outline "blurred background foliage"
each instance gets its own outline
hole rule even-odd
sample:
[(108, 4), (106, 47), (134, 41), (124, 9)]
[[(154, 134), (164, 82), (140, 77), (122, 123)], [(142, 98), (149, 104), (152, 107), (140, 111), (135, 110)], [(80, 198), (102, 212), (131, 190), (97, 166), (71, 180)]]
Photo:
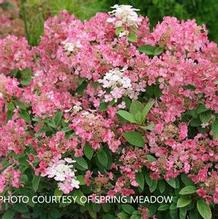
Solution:
[(20, 12), (25, 24), (25, 28), (27, 37), (31, 45), (37, 45), (40, 39), (40, 36), (43, 32), (43, 23), (45, 19), (51, 15), (55, 15), (61, 10), (65, 9), (72, 13), (82, 20), (88, 19), (96, 14), (96, 12), (103, 11), (109, 11), (111, 6), (115, 4), (131, 4), (136, 8), (140, 8), (140, 14), (149, 17), (151, 25), (151, 29), (158, 21), (161, 21), (163, 16), (175, 16), (180, 19), (190, 19), (195, 18), (199, 24), (205, 23), (209, 31), (209, 38), (218, 42), (218, 24), (217, 20), (218, 16), (218, 0), (20, 0)]

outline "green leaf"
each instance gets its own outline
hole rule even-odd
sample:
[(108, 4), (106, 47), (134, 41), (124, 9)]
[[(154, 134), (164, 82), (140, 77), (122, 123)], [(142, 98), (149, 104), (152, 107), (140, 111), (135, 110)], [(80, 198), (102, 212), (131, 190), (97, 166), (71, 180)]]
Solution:
[(149, 45), (145, 45), (138, 47), (138, 49), (139, 51), (148, 55), (154, 55), (154, 47)]
[(107, 103), (103, 102), (101, 102), (99, 107), (100, 111), (105, 112), (103, 111), (107, 111), (107, 107), (108, 107)]
[(218, 139), (218, 117), (217, 117), (212, 125), (212, 129), (211, 129), (214, 139)]
[(135, 32), (130, 32), (129, 37), (128, 35), (128, 40), (131, 42), (137, 42), (137, 36)]
[(164, 181), (162, 180), (158, 182), (158, 186), (160, 193), (163, 193), (165, 191), (166, 187), (166, 185)]
[(34, 191), (36, 192), (38, 189), (41, 178), (42, 177), (36, 176), (34, 175), (33, 179), (32, 180), (32, 186)]
[(212, 217), (212, 215), (211, 210), (209, 206), (203, 199), (199, 199), (198, 201), (197, 199), (197, 207), (198, 211), (203, 218), (206, 219), (211, 219)]
[(20, 111), (20, 115), (26, 122), (30, 122), (31, 120), (31, 118), (29, 114), (26, 110), (22, 110)]
[(3, 214), (2, 219), (13, 219), (15, 215), (15, 211), (10, 209), (10, 210), (7, 211)]
[(167, 204), (163, 204), (159, 206), (161, 207), (158, 208), (158, 211), (167, 211), (165, 210), (169, 209), (169, 205)]
[(101, 165), (106, 168), (108, 164), (108, 157), (106, 152), (102, 149), (98, 151), (97, 154), (97, 158)]
[(163, 53), (164, 49), (160, 47), (156, 47), (154, 50), (154, 56), (157, 56)]
[(84, 200), (83, 202), (81, 198), (82, 197), (85, 195), (79, 190), (75, 190), (77, 191), (74, 191), (72, 196), (75, 197), (76, 204), (77, 203), (80, 205), (84, 206), (85, 205), (84, 201), (85, 201), (85, 198)]
[(144, 45), (139, 47), (138, 46), (138, 50), (141, 52), (146, 54), (150, 56), (157, 56), (161, 54), (164, 50), (163, 48), (159, 47), (157, 47), (149, 45)]
[(86, 160), (84, 158), (80, 157), (79, 158), (75, 158), (76, 164), (77, 164), (83, 168), (86, 169), (88, 169), (88, 165)]
[(197, 109), (197, 114), (200, 114), (204, 112), (208, 111), (208, 110), (205, 106), (204, 104), (199, 104), (198, 108)]
[(136, 122), (133, 115), (130, 113), (124, 110), (119, 110), (117, 113), (117, 114), (126, 120), (132, 123), (135, 123)]
[(180, 190), (179, 194), (181, 195), (185, 195), (192, 194), (196, 193), (196, 187), (194, 186), (189, 185), (191, 186), (187, 186)]
[(181, 174), (181, 180), (186, 186), (190, 185), (194, 185), (194, 184), (190, 178), (186, 175), (185, 174)]
[(103, 217), (103, 219), (115, 219), (115, 217), (113, 215), (109, 214), (105, 214)]
[(135, 211), (135, 208), (129, 204), (122, 204), (121, 206), (124, 212), (125, 212), (130, 215)]
[(137, 173), (136, 177), (136, 181), (139, 185), (139, 186), (143, 192), (144, 189), (144, 184), (145, 182), (144, 177), (142, 173)]
[(23, 214), (29, 212), (29, 210), (27, 206), (25, 204), (21, 203), (18, 203), (13, 206), (13, 210), (15, 210), (15, 211)]
[(80, 82), (79, 86), (77, 87), (76, 92), (77, 94), (82, 95), (88, 84), (88, 82), (84, 79), (83, 78)]
[(151, 187), (153, 182), (153, 181), (150, 177), (148, 173), (145, 173), (145, 180), (148, 186)]
[(94, 152), (94, 151), (87, 143), (84, 148), (84, 153), (87, 158), (87, 159), (91, 160), (93, 156)]
[(170, 209), (169, 211), (171, 219), (174, 219), (178, 217), (178, 210), (176, 209), (172, 209), (174, 210)]
[(138, 132), (134, 131), (129, 131), (131, 132), (125, 132), (124, 134), (124, 138), (131, 144), (138, 147), (144, 147), (145, 144), (143, 136)]
[(121, 212), (117, 214), (117, 217), (120, 219), (129, 219), (129, 215), (124, 212)]
[(54, 123), (58, 126), (60, 124), (63, 114), (63, 112), (59, 111), (58, 111), (55, 116), (54, 119)]
[(85, 185), (84, 176), (83, 175), (80, 175), (76, 176), (77, 179), (80, 183), (80, 185)]
[(166, 181), (169, 185), (175, 189), (177, 187), (176, 184), (176, 180), (175, 179), (171, 179), (167, 181)]
[(29, 85), (30, 82), (32, 78), (32, 73), (31, 69), (24, 69), (24, 70), (20, 72), (21, 76), (21, 84), (25, 86), (25, 85)]
[(149, 131), (147, 130), (152, 131), (154, 128), (154, 124), (152, 123), (146, 126), (141, 126), (139, 127), (145, 131)]
[(185, 208), (180, 208), (179, 211), (179, 219), (186, 219), (187, 217), (186, 218), (187, 213), (187, 209)]
[(132, 101), (132, 102), (130, 106), (130, 113), (134, 115), (139, 112), (142, 112), (143, 108), (143, 104), (140, 102), (136, 100)]
[(149, 188), (150, 192), (152, 193), (157, 189), (158, 181), (156, 180), (151, 180), (153, 181), (150, 187)]
[(141, 112), (137, 112), (134, 116), (135, 119), (137, 124), (142, 124), (144, 120), (143, 116)]
[(63, 194), (63, 192), (58, 188), (56, 188), (54, 192), (54, 196), (62, 196)]
[(118, 36), (120, 36), (118, 35), (124, 31), (123, 27), (117, 27), (115, 31), (115, 34)]
[(148, 161), (151, 162), (156, 161), (156, 158), (155, 157), (151, 155), (148, 155), (146, 156)]
[(208, 112), (201, 113), (200, 116), (199, 116), (202, 123), (208, 123), (210, 121), (212, 113), (210, 111), (206, 111)]
[(146, 117), (149, 112), (153, 106), (154, 104), (154, 100), (149, 100), (147, 104), (145, 106), (143, 110), (143, 117)]
[(192, 202), (192, 199), (187, 197), (180, 197), (177, 202), (177, 207), (180, 208), (184, 207), (188, 205)]
[(133, 214), (130, 218), (131, 219), (141, 219), (141, 216), (137, 214)]

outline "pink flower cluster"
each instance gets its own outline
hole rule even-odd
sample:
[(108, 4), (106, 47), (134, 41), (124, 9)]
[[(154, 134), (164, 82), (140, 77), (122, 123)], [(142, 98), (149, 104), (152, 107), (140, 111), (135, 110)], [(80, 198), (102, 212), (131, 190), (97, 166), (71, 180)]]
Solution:
[[(15, 110), (16, 117), (0, 125), (0, 153), (1, 157), (7, 157), (11, 151), (17, 154), (22, 153), (29, 143), (34, 150), (29, 156), (29, 161), (36, 173), (54, 178), (56, 174), (51, 171), (60, 164), (65, 168), (62, 158), (68, 153), (72, 153), (76, 157), (84, 157), (84, 146), (88, 143), (96, 153), (103, 147), (108, 147), (112, 155), (113, 163), (107, 173), (96, 172), (91, 169), (84, 173), (87, 186), (94, 184), (98, 192), (113, 194), (120, 193), (126, 195), (134, 194), (134, 188), (139, 186), (136, 180), (137, 173), (146, 167), (149, 171), (151, 177), (156, 180), (162, 178), (168, 179), (175, 178), (184, 172), (198, 187), (198, 194), (210, 201), (218, 202), (218, 149), (218, 141), (213, 139), (209, 128), (203, 134), (198, 131), (195, 135), (190, 137), (189, 129), (190, 123), (183, 120), (183, 113), (196, 109), (199, 104), (205, 105), (215, 117), (218, 112), (218, 49), (216, 44), (208, 40), (205, 26), (198, 26), (194, 20), (180, 21), (172, 17), (166, 17), (150, 32), (148, 18), (137, 17), (135, 12), (129, 17), (116, 17), (116, 12), (112, 13), (112, 23), (110, 14), (99, 13), (92, 19), (82, 22), (64, 11), (58, 15), (46, 20), (44, 34), (39, 45), (33, 48), (29, 47), (25, 39), (9, 36), (0, 40), (0, 60), (1, 64), (0, 87), (0, 116), (5, 117), (5, 111), (3, 106), (7, 106), (12, 97), (29, 104), (33, 122), (29, 124), (19, 117), (19, 109)], [(153, 84), (159, 87), (161, 95), (155, 98), (154, 106), (148, 115), (147, 120), (155, 125), (151, 132), (140, 130), (145, 142), (144, 148), (132, 147), (123, 137), (123, 132), (138, 130), (138, 126), (120, 121), (116, 113), (121, 108), (127, 109), (124, 99), (146, 101), (142, 97)], [(47, 132), (43, 130), (47, 123), (47, 119), (52, 119), (58, 111), (64, 112), (60, 122), (65, 124), (71, 134), (67, 135), (61, 125), (51, 124), (57, 132)], [(22, 71), (27, 68), (31, 69), (33, 74), (30, 83), (26, 85), (21, 85), (19, 79), (13, 77), (11, 71), (16, 70)], [(140, 52), (138, 48), (146, 44), (163, 48), (163, 53), (157, 56), (152, 57)], [(133, 29), (129, 29), (129, 33), (116, 35), (117, 21), (125, 21), (136, 22)], [(66, 194), (78, 186), (69, 186), (69, 180), (59, 186)], [(129, 42), (128, 35), (133, 30), (136, 35), (136, 42)], [(1, 175), (0, 186), (2, 192), (5, 184), (5, 177)], [(150, 162), (147, 157), (150, 153), (155, 157), (155, 161)], [(55, 164), (50, 162), (55, 158), (60, 159)], [(210, 121), (202, 126), (212, 125)], [(125, 13), (132, 9), (126, 8)], [(102, 109), (102, 103), (107, 107)]]
[(16, 170), (11, 167), (9, 167), (3, 171), (0, 175), (0, 193), (4, 192), (4, 191), (7, 187), (8, 185), (13, 187), (15, 188), (19, 188), (21, 185), (20, 181), (21, 173), (19, 170)]

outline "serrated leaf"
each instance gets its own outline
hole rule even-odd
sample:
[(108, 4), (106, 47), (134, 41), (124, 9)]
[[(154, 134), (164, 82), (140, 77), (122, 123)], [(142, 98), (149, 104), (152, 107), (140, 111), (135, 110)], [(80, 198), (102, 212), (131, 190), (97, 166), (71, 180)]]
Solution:
[(194, 186), (189, 185), (191, 186), (187, 186), (180, 190), (179, 194), (181, 195), (185, 195), (192, 194), (196, 193), (196, 187)]
[(128, 142), (129, 143), (135, 146), (140, 147), (144, 147), (145, 144), (143, 136), (138, 132), (134, 131), (129, 131), (131, 132), (126, 132), (124, 133), (124, 137)]
[(120, 110), (116, 113), (124, 119), (132, 123), (135, 123), (136, 122), (133, 115), (130, 113), (124, 110)]
[(211, 219), (212, 217), (212, 215), (211, 210), (209, 206), (203, 199), (199, 199), (197, 202), (197, 207), (198, 211), (203, 218), (206, 219)]

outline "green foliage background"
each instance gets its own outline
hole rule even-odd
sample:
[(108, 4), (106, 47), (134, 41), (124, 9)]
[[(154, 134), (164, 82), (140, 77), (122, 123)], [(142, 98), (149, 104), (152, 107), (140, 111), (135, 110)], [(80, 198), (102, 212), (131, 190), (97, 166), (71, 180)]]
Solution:
[(163, 16), (175, 16), (181, 19), (191, 19), (195, 18), (199, 24), (205, 23), (209, 31), (209, 38), (214, 41), (218, 42), (218, 24), (217, 20), (218, 16), (218, 0), (21, 0), (21, 14), (25, 22), (26, 29), (26, 33), (29, 41), (32, 45), (36, 45), (40, 41), (40, 36), (43, 31), (43, 22), (48, 16), (57, 14), (61, 10), (65, 9), (74, 14), (82, 20), (87, 19), (95, 15), (96, 12), (103, 11), (109, 11), (111, 6), (115, 4), (131, 4), (136, 8), (140, 8), (140, 14), (144, 15), (149, 17), (152, 28), (158, 21), (161, 21)]

